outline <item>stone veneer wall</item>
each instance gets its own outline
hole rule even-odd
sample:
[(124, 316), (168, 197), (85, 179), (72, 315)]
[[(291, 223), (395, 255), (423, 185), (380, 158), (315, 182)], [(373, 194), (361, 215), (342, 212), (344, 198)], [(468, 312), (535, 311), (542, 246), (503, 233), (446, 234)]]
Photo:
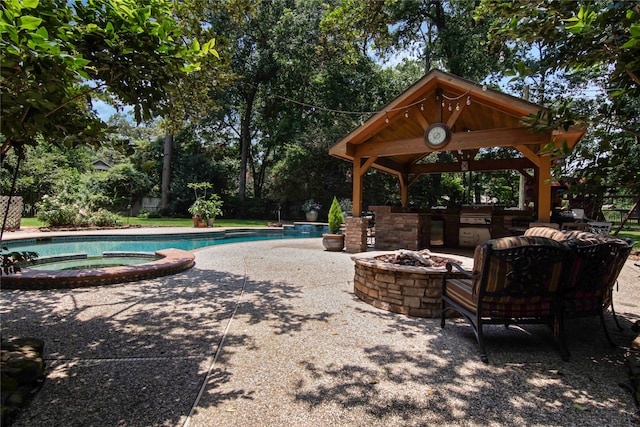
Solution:
[(368, 219), (364, 217), (354, 217), (350, 216), (345, 219), (346, 232), (345, 230), (345, 251), (348, 253), (355, 253), (367, 251), (367, 235)]
[(429, 215), (422, 213), (405, 213), (402, 208), (383, 206), (370, 207), (375, 213), (375, 227), (376, 231), (375, 246), (376, 250), (391, 250), (398, 249), (419, 250), (429, 246), (428, 237)]
[[(374, 258), (355, 258), (354, 292), (359, 298), (375, 307), (396, 313), (419, 317), (440, 317), (442, 278), (446, 268), (435, 268), (404, 266), (378, 261)], [(461, 278), (465, 277), (460, 273), (452, 273), (453, 277)]]

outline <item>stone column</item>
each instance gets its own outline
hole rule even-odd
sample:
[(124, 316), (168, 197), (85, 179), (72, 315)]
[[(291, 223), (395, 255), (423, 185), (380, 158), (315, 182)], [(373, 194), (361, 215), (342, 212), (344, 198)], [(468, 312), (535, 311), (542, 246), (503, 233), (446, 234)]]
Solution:
[(345, 251), (349, 253), (367, 252), (367, 233), (368, 219), (363, 217), (354, 217), (350, 216), (345, 219), (346, 230), (345, 231)]

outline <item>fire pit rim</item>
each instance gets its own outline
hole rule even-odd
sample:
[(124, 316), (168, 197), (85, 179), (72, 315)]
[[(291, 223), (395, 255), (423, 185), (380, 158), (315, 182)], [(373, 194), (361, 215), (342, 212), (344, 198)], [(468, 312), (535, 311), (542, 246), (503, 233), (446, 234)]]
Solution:
[[(446, 271), (445, 266), (435, 267), (417, 266), (413, 266), (397, 264), (381, 261), (375, 257), (396, 253), (394, 251), (373, 251), (371, 252), (365, 252), (353, 255), (351, 258), (354, 263), (376, 268), (382, 270), (401, 272), (416, 273), (424, 274), (425, 273), (438, 273)], [(473, 268), (473, 258), (465, 256), (444, 253), (432, 252), (432, 255), (450, 259), (458, 263), (465, 269), (469, 271)]]

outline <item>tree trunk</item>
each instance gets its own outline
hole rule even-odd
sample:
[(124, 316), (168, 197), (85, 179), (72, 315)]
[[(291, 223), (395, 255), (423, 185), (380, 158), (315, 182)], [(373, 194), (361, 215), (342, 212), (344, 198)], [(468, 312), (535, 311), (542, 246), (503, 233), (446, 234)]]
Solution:
[(249, 126), (249, 120), (245, 117), (249, 114), (245, 112), (245, 116), (242, 121), (241, 128), (240, 142), (241, 146), (241, 155), (239, 171), (239, 180), (238, 195), (240, 202), (243, 208), (246, 198), (247, 171), (248, 155), (248, 151), (250, 143)]
[(169, 199), (171, 172), (171, 163), (173, 139), (174, 139), (173, 134), (167, 131), (164, 138), (163, 155), (163, 159), (161, 183), (161, 199), (160, 206), (162, 209), (166, 209), (168, 205)]
[(261, 199), (264, 186), (265, 182), (265, 178), (267, 170), (270, 165), (269, 158), (271, 153), (271, 149), (269, 146), (264, 153), (262, 157), (262, 161), (258, 162), (259, 166), (256, 170), (255, 163), (257, 162), (252, 162), (252, 167), (254, 183), (254, 197), (257, 199)]
[(256, 89), (252, 88), (246, 95), (246, 109), (242, 118), (241, 123), (240, 135), (241, 153), (239, 172), (239, 179), (238, 198), (239, 196), (241, 214), (244, 216), (246, 196), (247, 172), (247, 166), (249, 155), (249, 150), (251, 142), (251, 134), (250, 129), (253, 104), (255, 99)]

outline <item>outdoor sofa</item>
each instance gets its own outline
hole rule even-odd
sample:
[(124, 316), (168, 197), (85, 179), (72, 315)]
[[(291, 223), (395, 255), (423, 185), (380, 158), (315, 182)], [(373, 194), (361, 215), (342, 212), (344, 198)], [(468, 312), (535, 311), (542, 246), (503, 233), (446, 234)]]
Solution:
[[(472, 326), (479, 346), (482, 360), (488, 362), (484, 339), (484, 324), (547, 324), (552, 328), (555, 342), (563, 359), (570, 360), (564, 329), (566, 320), (581, 317), (599, 316), (609, 342), (613, 345), (604, 321), (604, 313), (612, 304), (611, 295), (618, 276), (631, 251), (631, 242), (599, 234), (581, 231), (562, 231), (546, 227), (534, 227), (527, 230), (523, 236), (505, 237), (491, 240), (475, 248), (473, 271), (467, 271), (454, 262), (449, 262), (442, 283), (442, 298), (441, 327), (445, 326), (446, 314), (450, 309), (461, 314)], [(455, 270), (464, 273), (465, 279), (454, 278), (449, 273)]]

